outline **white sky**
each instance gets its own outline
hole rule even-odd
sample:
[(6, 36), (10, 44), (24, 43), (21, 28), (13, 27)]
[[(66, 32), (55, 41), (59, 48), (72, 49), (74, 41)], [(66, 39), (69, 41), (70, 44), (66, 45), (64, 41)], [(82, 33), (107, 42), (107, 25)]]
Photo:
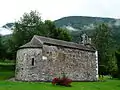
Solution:
[(16, 21), (22, 16), (24, 12), (30, 12), (30, 10), (36, 10), (41, 13), (41, 15), (44, 20), (46, 19), (55, 20), (65, 16), (90, 16), (105, 17), (120, 18), (120, 0), (0, 0), (0, 27), (8, 22), (12, 22)]

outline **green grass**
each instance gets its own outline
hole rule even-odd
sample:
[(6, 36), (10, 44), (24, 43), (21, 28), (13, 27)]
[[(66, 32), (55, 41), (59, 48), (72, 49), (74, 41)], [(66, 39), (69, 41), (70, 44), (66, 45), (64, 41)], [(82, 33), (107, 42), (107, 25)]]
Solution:
[(14, 68), (15, 70), (15, 65), (12, 63), (0, 62), (0, 80), (4, 80), (8, 79), (12, 77), (14, 77), (14, 70), (15, 72)]
[(4, 81), (0, 81), (0, 90), (120, 90), (120, 80), (108, 80), (105, 82), (74, 82), (72, 83), (72, 87), (57, 86), (53, 86), (51, 83), (37, 82), (36, 83), (34, 82), (35, 83), (25, 82), (16, 82)]
[(11, 65), (7, 65), (3, 64), (5, 65), (1, 65), (0, 74), (0, 90), (120, 90), (120, 80), (114, 79), (109, 79), (109, 77), (105, 77), (104, 79), (99, 79), (105, 82), (74, 82), (72, 83), (72, 87), (57, 86), (53, 86), (51, 83), (39, 82), (19, 82), (5, 81), (8, 79), (14, 76), (14, 69), (13, 71), (14, 67)]
[(72, 87), (56, 86), (54, 86), (50, 83), (44, 82), (15, 82), (5, 80), (13, 76), (14, 74), (14, 72), (10, 71), (3, 71), (1, 72), (0, 73), (0, 90), (120, 90), (120, 80), (116, 79), (108, 79), (108, 77), (106, 77), (104, 78), (104, 82), (74, 82), (70, 85), (72, 85)]
[(14, 72), (12, 71), (0, 71), (0, 80), (4, 80), (8, 79), (12, 77), (14, 77)]

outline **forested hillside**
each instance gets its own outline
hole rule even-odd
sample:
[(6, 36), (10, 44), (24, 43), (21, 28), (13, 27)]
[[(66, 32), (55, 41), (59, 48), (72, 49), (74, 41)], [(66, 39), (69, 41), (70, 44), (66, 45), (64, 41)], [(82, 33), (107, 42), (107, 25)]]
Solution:
[[(95, 26), (103, 23), (109, 24), (108, 25), (110, 28), (112, 32), (112, 35), (114, 39), (117, 44), (120, 44), (120, 20), (118, 19), (110, 18), (94, 17), (78, 16), (69, 16), (71, 17), (66, 17), (59, 19), (55, 21), (54, 21), (57, 27), (60, 27), (65, 28), (69, 26), (70, 27), (74, 28), (74, 30), (70, 30), (71, 32), (71, 36), (72, 34), (73, 40), (71, 41), (76, 42), (80, 41), (80, 38), (81, 34), (86, 33), (87, 33), (90, 37), (92, 33), (93, 33), (95, 29), (93, 28), (97, 27)], [(68, 27), (67, 29), (69, 29)]]

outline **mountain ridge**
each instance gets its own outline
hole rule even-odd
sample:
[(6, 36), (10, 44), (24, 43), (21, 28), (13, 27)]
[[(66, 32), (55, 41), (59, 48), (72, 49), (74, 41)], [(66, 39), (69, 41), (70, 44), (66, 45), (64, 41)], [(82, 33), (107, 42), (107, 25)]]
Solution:
[[(76, 42), (80, 41), (80, 38), (81, 34), (85, 33), (89, 35), (87, 36), (90, 36), (94, 29), (97, 24), (106, 23), (107, 23), (110, 28), (112, 29), (112, 33), (116, 42), (120, 42), (119, 37), (120, 39), (120, 19), (111, 18), (97, 17), (81, 16), (70, 16), (68, 17), (64, 17), (54, 21), (54, 22), (57, 28), (58, 27), (65, 28), (69, 30), (71, 35), (73, 38), (72, 42), (73, 41)], [(3, 29), (4, 33), (6, 29), (6, 31), (8, 30), (10, 31), (9, 35), (10, 34), (14, 31), (11, 32), (11, 30), (14, 25), (14, 23), (8, 23), (5, 25), (3, 25), (4, 31)], [(0, 28), (0, 32), (1, 34), (1, 30)], [(10, 28), (7, 28), (8, 27)]]
[(81, 40), (80, 36), (84, 33), (85, 33), (89, 36), (92, 36), (90, 35), (94, 32), (92, 31), (95, 30), (96, 25), (104, 23), (108, 24), (108, 28), (109, 26), (112, 31), (112, 34), (115, 41), (116, 42), (120, 44), (119, 41), (120, 43), (119, 37), (120, 39), (120, 19), (110, 18), (96, 17), (92, 17), (86, 16), (88, 17), (84, 16), (72, 16), (68, 17), (64, 17), (54, 21), (56, 26), (59, 27), (66, 28), (66, 30), (68, 26), (69, 27), (76, 29), (75, 30), (71, 30), (70, 33), (73, 38), (73, 40), (71, 41), (78, 42)]
[(57, 27), (62, 27), (64, 25), (70, 25), (74, 27), (75, 28), (81, 29), (79, 28), (85, 25), (94, 24), (104, 23), (108, 23), (111, 24), (112, 22), (112, 24), (116, 22), (116, 21), (120, 19), (109, 18), (105, 18), (101, 17), (103, 18), (99, 17), (95, 17), (83, 16), (70, 16), (68, 17), (64, 17), (54, 21)]

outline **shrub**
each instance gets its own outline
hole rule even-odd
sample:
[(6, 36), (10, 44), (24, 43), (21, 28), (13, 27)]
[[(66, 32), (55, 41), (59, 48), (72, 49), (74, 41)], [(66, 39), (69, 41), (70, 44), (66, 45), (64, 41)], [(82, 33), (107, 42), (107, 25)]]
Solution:
[(61, 78), (59, 77), (60, 78), (55, 78), (52, 80), (52, 84), (55, 85), (68, 86), (72, 86), (70, 85), (72, 82), (73, 81), (65, 76)]

